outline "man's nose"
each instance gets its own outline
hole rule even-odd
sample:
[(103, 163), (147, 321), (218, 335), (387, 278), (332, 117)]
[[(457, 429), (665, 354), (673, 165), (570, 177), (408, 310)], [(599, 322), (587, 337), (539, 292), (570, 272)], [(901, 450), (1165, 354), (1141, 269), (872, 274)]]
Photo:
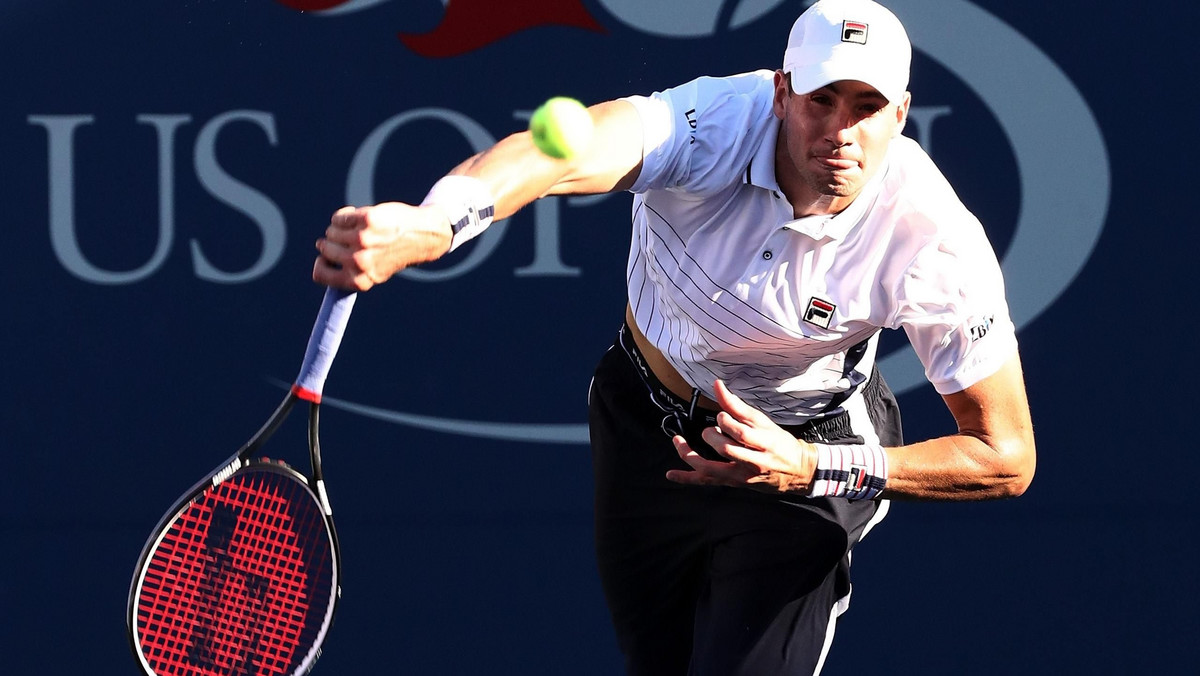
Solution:
[(827, 131), (829, 140), (838, 146), (842, 146), (850, 144), (854, 139), (854, 128), (857, 122), (851, 110), (848, 108), (839, 107), (836, 114), (829, 116), (829, 127)]
[(851, 144), (854, 140), (854, 123), (847, 118), (838, 123), (833, 124), (829, 132), (830, 141), (839, 147)]

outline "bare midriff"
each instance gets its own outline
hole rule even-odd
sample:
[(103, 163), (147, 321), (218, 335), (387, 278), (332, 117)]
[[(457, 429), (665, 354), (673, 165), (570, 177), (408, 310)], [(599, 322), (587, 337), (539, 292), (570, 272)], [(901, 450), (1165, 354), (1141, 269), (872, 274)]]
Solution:
[[(693, 394), (693, 388), (667, 360), (663, 354), (645, 337), (637, 326), (631, 309), (627, 304), (626, 315), (626, 322), (637, 347), (650, 369), (662, 385), (678, 397), (686, 401), (691, 401)], [(711, 410), (720, 410), (720, 406), (713, 400), (701, 393), (697, 401), (697, 406)]]

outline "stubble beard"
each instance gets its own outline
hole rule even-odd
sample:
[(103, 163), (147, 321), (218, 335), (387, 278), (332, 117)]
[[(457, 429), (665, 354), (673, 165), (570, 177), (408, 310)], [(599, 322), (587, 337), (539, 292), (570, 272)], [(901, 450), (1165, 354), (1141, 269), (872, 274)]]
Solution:
[(801, 173), (802, 179), (813, 192), (822, 197), (833, 199), (853, 197), (861, 191), (861, 183), (854, 181), (841, 181), (831, 172), (821, 172), (805, 171)]

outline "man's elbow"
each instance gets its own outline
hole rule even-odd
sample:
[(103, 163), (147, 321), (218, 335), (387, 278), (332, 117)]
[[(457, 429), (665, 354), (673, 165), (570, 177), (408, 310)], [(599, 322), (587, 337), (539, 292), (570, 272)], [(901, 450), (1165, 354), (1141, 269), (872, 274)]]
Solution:
[(1032, 434), (1011, 440), (1001, 445), (998, 455), (999, 469), (998, 476), (1003, 477), (999, 487), (1002, 493), (999, 497), (1018, 497), (1024, 494), (1033, 481), (1036, 467), (1036, 451)]

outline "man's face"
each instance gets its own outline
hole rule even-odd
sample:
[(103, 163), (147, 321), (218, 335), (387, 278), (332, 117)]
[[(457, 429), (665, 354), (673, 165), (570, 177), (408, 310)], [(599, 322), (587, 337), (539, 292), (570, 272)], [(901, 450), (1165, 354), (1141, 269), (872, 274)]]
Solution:
[(835, 82), (809, 93), (799, 94), (792, 92), (788, 75), (776, 71), (775, 80), (774, 113), (782, 122), (776, 161), (776, 173), (781, 187), (798, 211), (810, 213), (835, 213), (847, 207), (881, 166), (891, 139), (899, 134), (906, 120), (910, 99), (908, 93), (899, 104), (892, 104), (874, 88), (862, 82), (847, 80)]

